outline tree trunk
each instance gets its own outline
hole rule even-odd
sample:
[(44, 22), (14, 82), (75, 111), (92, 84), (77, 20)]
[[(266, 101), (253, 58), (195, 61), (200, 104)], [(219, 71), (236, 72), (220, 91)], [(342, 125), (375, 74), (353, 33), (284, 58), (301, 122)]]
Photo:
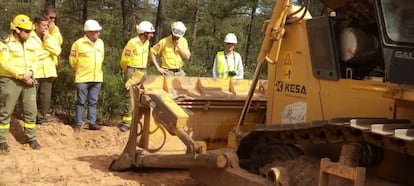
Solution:
[(82, 16), (83, 24), (88, 18), (88, 1), (86, 0), (83, 1), (82, 14), (83, 12)]
[(158, 8), (156, 22), (156, 32), (154, 38), (155, 41), (157, 41), (161, 39), (162, 37), (163, 29), (163, 25), (165, 21), (165, 0), (158, 0)]
[(56, 7), (56, 3), (55, 0), (45, 0), (45, 8), (51, 7), (55, 8)]
[[(124, 36), (128, 36), (129, 35), (125, 33), (127, 33), (133, 31), (134, 19), (133, 14), (132, 16), (133, 10), (133, 4), (132, 0), (121, 0), (122, 11), (122, 15), (123, 27)], [(123, 38), (127, 40), (129, 38)]]
[(258, 1), (254, 1), (256, 2), (252, 2), (251, 12), (250, 17), (250, 21), (248, 25), (247, 31), (246, 44), (244, 55), (244, 64), (246, 67), (249, 62), (249, 55), (250, 51), (251, 39), (253, 23), (256, 15), (257, 5), (258, 7)]
[(194, 15), (194, 23), (193, 36), (193, 40), (191, 44), (190, 48), (192, 48), (196, 45), (197, 33), (198, 28), (199, 14), (200, 7), (199, 2), (200, 1), (196, 0)]

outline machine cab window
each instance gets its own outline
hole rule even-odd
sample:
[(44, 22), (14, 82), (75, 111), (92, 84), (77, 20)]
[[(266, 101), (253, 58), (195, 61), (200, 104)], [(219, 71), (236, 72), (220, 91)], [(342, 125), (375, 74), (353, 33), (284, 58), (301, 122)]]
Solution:
[(414, 5), (411, 0), (381, 0), (382, 13), (384, 21), (385, 27), (386, 37), (394, 42), (401, 43), (414, 43)]

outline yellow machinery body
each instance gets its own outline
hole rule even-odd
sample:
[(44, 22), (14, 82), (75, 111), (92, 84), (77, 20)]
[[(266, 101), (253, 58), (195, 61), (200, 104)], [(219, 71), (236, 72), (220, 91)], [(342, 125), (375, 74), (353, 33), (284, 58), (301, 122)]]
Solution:
[[(152, 94), (153, 95), (164, 96), (161, 104), (165, 104), (164, 109), (168, 108), (172, 110), (173, 116), (183, 118), (174, 124), (179, 128), (183, 128), (185, 131), (193, 140), (205, 142), (208, 150), (223, 148), (227, 147), (227, 138), (229, 133), (237, 123), (241, 111), (251, 84), (250, 80), (231, 80), (196, 77), (178, 77), (148, 76), (142, 85), (144, 95)], [(159, 115), (158, 111), (163, 108), (158, 107), (154, 109), (149, 104), (147, 109), (143, 108), (143, 118), (140, 122), (151, 127), (142, 132), (144, 133), (149, 132), (145, 139), (138, 135), (139, 146), (151, 152), (172, 153), (181, 153), (187, 150), (185, 144), (177, 137), (168, 133), (168, 131), (161, 126), (163, 125), (152, 116)], [(266, 81), (261, 81), (256, 88), (253, 105), (241, 130), (247, 132), (253, 130), (257, 124), (264, 123), (266, 107), (266, 90), (267, 86)], [(184, 109), (180, 116), (180, 109)]]

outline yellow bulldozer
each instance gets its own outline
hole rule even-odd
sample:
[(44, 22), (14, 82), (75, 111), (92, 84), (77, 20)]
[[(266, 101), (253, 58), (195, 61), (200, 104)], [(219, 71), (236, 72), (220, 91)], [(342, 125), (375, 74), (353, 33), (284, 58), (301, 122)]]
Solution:
[[(109, 165), (111, 170), (125, 170), (131, 167), (188, 168), (192, 177), (207, 185), (287, 185), (286, 172), (282, 167), (264, 167), (274, 161), (293, 160), (304, 154), (317, 154), (322, 157), (330, 157), (321, 159), (319, 185), (329, 185), (329, 174), (354, 181), (355, 185), (364, 185), (366, 174), (373, 174), (394, 183), (405, 185), (414, 185), (414, 178), (410, 177), (414, 161), (414, 76), (409, 75), (414, 72), (414, 4), (409, 0), (319, 0), (325, 7), (321, 15), (311, 15), (308, 10), (309, 1), (305, 0), (301, 5), (292, 5), (291, 0), (277, 0), (272, 16), (264, 25), (264, 37), (258, 58), (256, 70), (252, 80), (233, 80), (196, 77), (137, 76), (131, 82), (130, 92), (132, 96), (133, 118), (129, 139), (123, 153)], [(259, 80), (263, 65), (267, 65), (267, 80)]]

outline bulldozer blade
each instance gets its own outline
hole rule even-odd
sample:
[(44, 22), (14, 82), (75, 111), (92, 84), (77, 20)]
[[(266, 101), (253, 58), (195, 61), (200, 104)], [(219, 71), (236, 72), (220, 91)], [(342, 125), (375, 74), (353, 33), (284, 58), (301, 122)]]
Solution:
[(191, 177), (200, 182), (209, 186), (219, 186), (221, 185), (225, 186), (232, 185), (245, 186), (249, 186), (253, 185), (258, 186), (273, 185), (272, 182), (266, 180), (265, 178), (252, 174), (245, 170), (240, 168), (234, 168), (228, 167), (224, 169), (218, 169), (196, 168), (191, 168), (190, 173)]
[[(135, 159), (136, 154), (138, 153), (136, 148), (137, 144), (138, 131), (139, 113), (139, 106), (135, 107), (134, 105), (138, 105), (140, 100), (140, 96), (139, 89), (136, 85), (129, 90), (131, 96), (131, 100), (133, 111), (133, 117), (131, 123), (132, 123), (129, 135), (128, 141), (125, 147), (123, 152), (119, 158), (112, 161), (111, 165), (109, 167), (110, 170), (115, 171), (122, 171), (126, 170), (130, 168), (134, 165)], [(132, 90), (135, 89), (135, 91)]]
[(226, 156), (228, 162), (226, 168), (197, 168), (199, 167), (190, 168), (190, 176), (194, 179), (200, 182), (209, 186), (218, 186), (222, 185), (225, 186), (229, 185), (248, 186), (252, 185), (261, 186), (270, 185), (274, 185), (272, 182), (267, 180), (263, 177), (250, 173), (246, 170), (239, 167), (239, 162), (237, 154), (231, 149), (217, 149), (216, 151), (222, 151)]
[(213, 151), (204, 153), (196, 154), (153, 154), (149, 153), (149, 154), (142, 153), (141, 155), (137, 155), (136, 164), (139, 167), (167, 168), (190, 168), (194, 167), (209, 168), (224, 168), (227, 164), (227, 159), (225, 154), (218, 151)]
[(110, 170), (115, 171), (122, 171), (127, 170), (132, 167), (132, 158), (128, 156), (130, 155), (126, 153), (123, 153), (119, 158), (112, 161), (109, 167)]

